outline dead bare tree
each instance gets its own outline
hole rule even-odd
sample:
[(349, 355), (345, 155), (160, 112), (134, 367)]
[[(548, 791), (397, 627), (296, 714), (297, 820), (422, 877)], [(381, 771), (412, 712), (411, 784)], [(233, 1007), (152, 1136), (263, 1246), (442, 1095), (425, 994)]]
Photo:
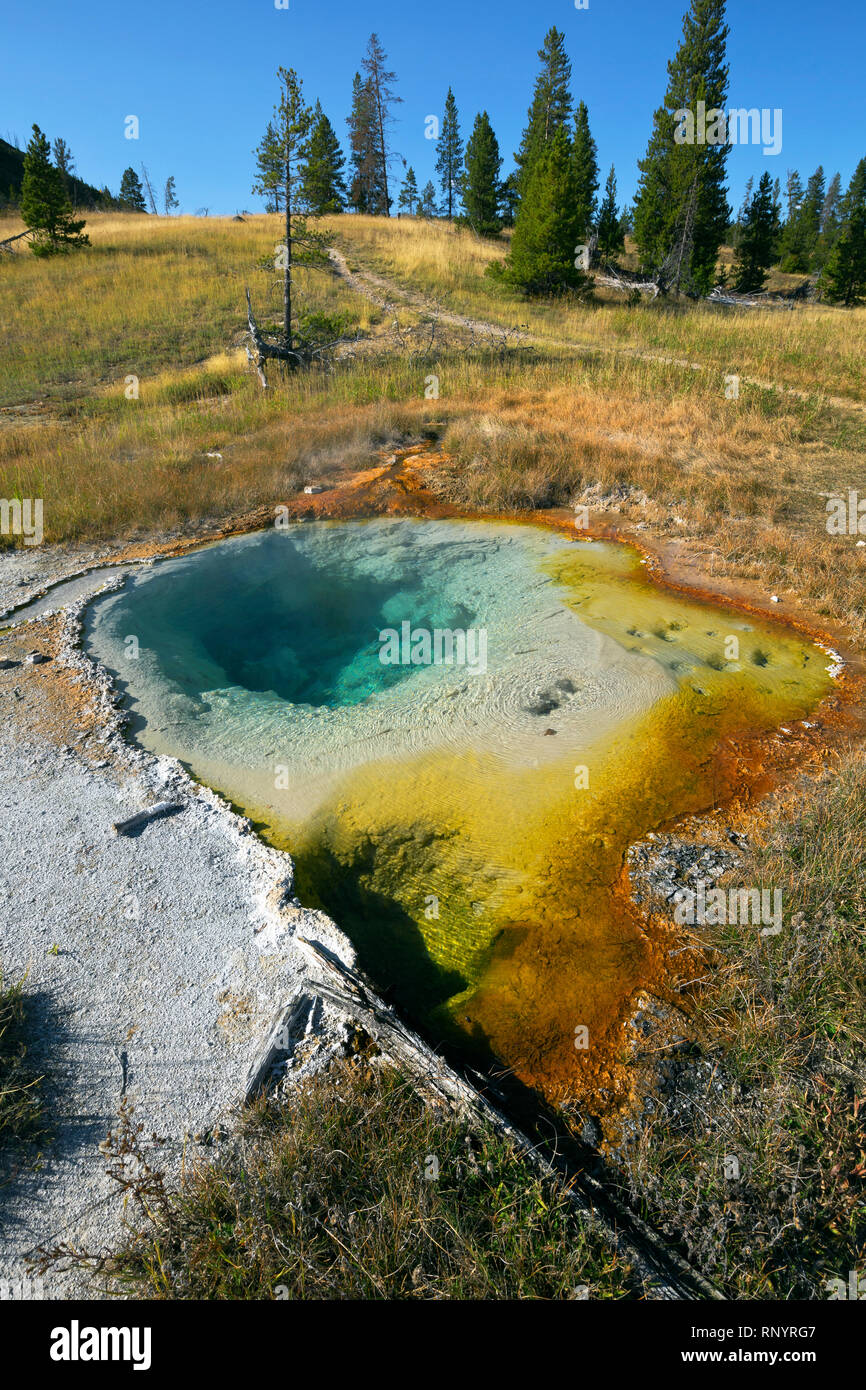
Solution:
[(151, 213), (155, 216), (158, 211), (154, 192), (146, 166), (142, 162), (141, 169), (142, 177), (150, 206)]

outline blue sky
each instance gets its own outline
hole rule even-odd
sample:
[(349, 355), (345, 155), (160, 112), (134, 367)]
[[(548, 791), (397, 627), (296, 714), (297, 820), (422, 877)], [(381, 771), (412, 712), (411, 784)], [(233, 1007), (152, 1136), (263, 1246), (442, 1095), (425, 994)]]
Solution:
[[(686, 0), (590, 0), (588, 9), (576, 10), (573, 0), (421, 0), (376, 0), (363, 6), (346, 0), (289, 0), (289, 9), (277, 9), (273, 0), (151, 0), (131, 6), (112, 0), (46, 0), (26, 6), (2, 0), (5, 59), (0, 104), (0, 135), (26, 143), (34, 120), (53, 138), (61, 134), (71, 146), (81, 177), (116, 191), (125, 165), (146, 163), (156, 186), (173, 173), (184, 212), (208, 206), (212, 214), (262, 207), (251, 193), (253, 154), (276, 97), (275, 70), (279, 64), (298, 68), (309, 100), (319, 97), (344, 145), (352, 79), (374, 28), (398, 77), (399, 105), (392, 143), (424, 182), (433, 174), (433, 144), (424, 138), (425, 117), (441, 113), (449, 83), (455, 92), (465, 139), (477, 111), (487, 108), (510, 170), (538, 69), (537, 50), (551, 24), (564, 31), (572, 64), (574, 96), (586, 100), (603, 171), (615, 163), (621, 201), (632, 197), (654, 110), (664, 95), (667, 61), (679, 41)], [(866, 9), (862, 0), (728, 0), (730, 105), (783, 110), (783, 146), (775, 158), (750, 145), (735, 148), (728, 159), (731, 202), (738, 207), (746, 180), (768, 168), (783, 180), (790, 166), (806, 177), (820, 163), (846, 181), (866, 149), (863, 109)], [(124, 117), (139, 116), (140, 140), (124, 139)]]

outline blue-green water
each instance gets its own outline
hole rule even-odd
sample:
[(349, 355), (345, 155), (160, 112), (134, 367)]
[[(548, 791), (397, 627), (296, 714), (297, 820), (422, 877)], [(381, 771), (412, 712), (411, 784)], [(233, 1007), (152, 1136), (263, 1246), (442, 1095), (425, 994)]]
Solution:
[[(701, 810), (731, 790), (731, 765), (715, 760), (727, 740), (804, 716), (828, 688), (827, 657), (811, 644), (771, 624), (665, 592), (649, 582), (636, 554), (624, 547), (586, 543), (526, 525), (388, 519), (363, 522), (301, 524), (233, 539), (134, 573), (122, 590), (93, 602), (86, 627), (88, 649), (120, 682), (139, 742), (156, 753), (171, 754), (253, 816), (295, 858), (301, 900), (330, 912), (358, 946), (362, 964), (414, 1014), (484, 1041), (524, 1078), (563, 1095), (574, 1088), (576, 1021), (612, 1047), (629, 996), (650, 969), (646, 937), (611, 895), (628, 843), (686, 810)], [(381, 635), (409, 631), (484, 632), (484, 663), (383, 663)]]

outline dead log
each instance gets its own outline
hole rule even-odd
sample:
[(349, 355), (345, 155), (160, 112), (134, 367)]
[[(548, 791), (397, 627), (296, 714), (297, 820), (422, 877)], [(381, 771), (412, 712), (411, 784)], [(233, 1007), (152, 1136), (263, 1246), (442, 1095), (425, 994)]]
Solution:
[[(300, 936), (295, 938), (310, 962), (315, 993), (346, 1015), (404, 1070), (419, 1090), (459, 1111), (477, 1126), (490, 1126), (509, 1139), (528, 1162), (547, 1177), (565, 1185), (565, 1190), (577, 1209), (600, 1228), (615, 1247), (653, 1282), (660, 1298), (674, 1300), (722, 1300), (720, 1292), (583, 1167), (578, 1168), (564, 1161), (554, 1164), (505, 1115), (404, 1024), (374, 992), (368, 982), (320, 943)], [(260, 1087), (267, 1072), (267, 1058), (259, 1058), (250, 1078)]]
[(17, 242), (22, 239), (32, 237), (35, 233), (29, 228), (24, 231), (13, 236), (0, 241), (0, 253), (5, 251), (13, 255), (13, 243)]
[(657, 280), (635, 276), (619, 270), (616, 266), (605, 266), (603, 271), (594, 272), (595, 283), (631, 293), (637, 291), (642, 294), (649, 294), (654, 300), (660, 292), (660, 286)]

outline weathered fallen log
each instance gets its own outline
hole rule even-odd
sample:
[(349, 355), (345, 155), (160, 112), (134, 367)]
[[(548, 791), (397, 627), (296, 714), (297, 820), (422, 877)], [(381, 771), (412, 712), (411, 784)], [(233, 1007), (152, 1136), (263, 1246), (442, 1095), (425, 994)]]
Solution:
[(636, 291), (656, 298), (660, 292), (660, 285), (656, 280), (634, 276), (609, 266), (602, 271), (594, 272), (595, 282), (617, 289), (632, 292)]
[(34, 236), (33, 230), (28, 228), (24, 231), (0, 241), (0, 253), (5, 251), (13, 255), (13, 244), (25, 238)]
[(310, 991), (342, 1012), (403, 1069), (419, 1090), (459, 1111), (477, 1125), (485, 1125), (508, 1137), (529, 1163), (550, 1178), (563, 1183), (568, 1196), (588, 1220), (594, 1221), (616, 1248), (653, 1282), (658, 1298), (673, 1300), (721, 1300), (723, 1295), (582, 1166), (571, 1165), (560, 1156), (555, 1164), (525, 1134), (406, 1025), (373, 991), (369, 983), (322, 944), (299, 936), (297, 941), (310, 963), (312, 977), (305, 995), (294, 1000), (270, 1035), (268, 1049), (257, 1058), (248, 1078), (247, 1099), (264, 1085), (279, 1055), (278, 1041), (309, 1004)]
[(183, 803), (168, 801), (157, 802), (154, 806), (145, 809), (124, 820), (114, 823), (113, 828), (115, 835), (126, 835), (147, 824), (151, 821), (178, 812), (183, 809)]

